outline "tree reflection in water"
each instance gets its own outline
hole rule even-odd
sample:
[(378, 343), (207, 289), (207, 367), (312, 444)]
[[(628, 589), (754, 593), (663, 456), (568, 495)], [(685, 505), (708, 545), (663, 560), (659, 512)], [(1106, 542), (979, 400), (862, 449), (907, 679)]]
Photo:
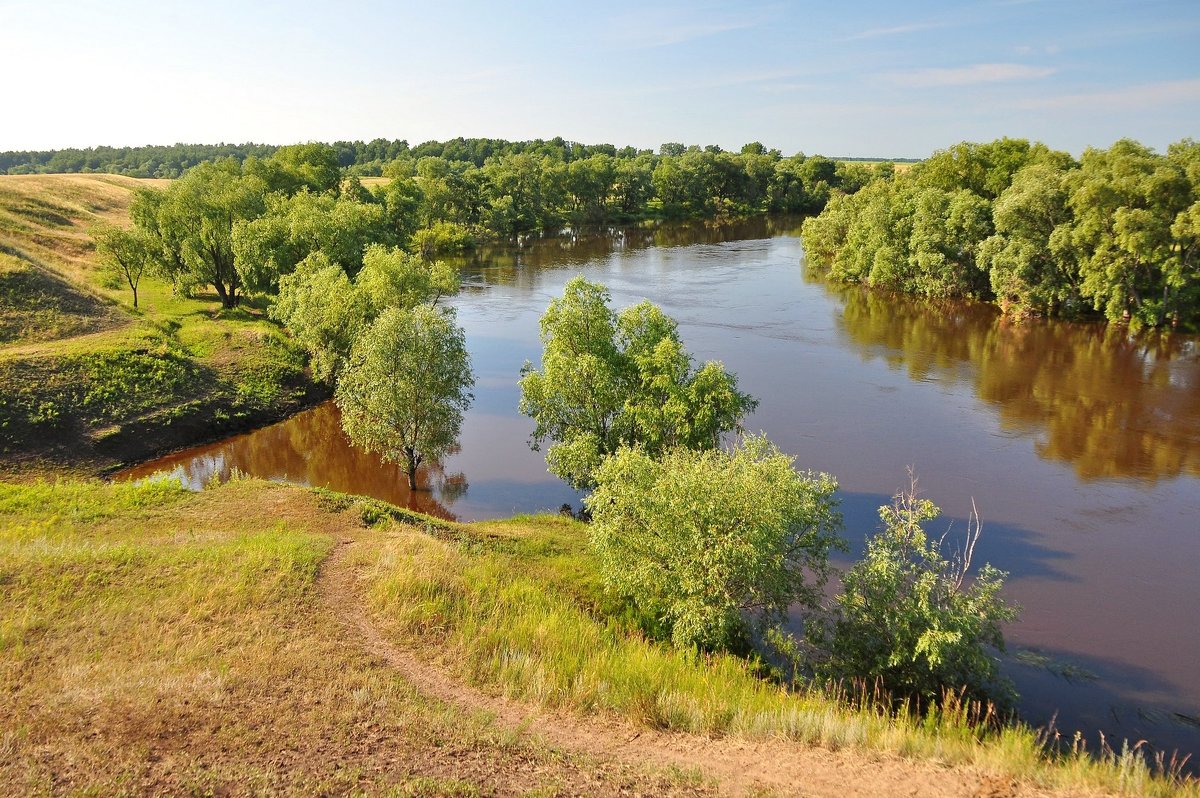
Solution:
[(209, 445), (189, 450), (122, 473), (122, 478), (140, 478), (155, 472), (167, 472), (182, 479), (189, 487), (200, 488), (214, 478), (226, 481), (235, 469), (258, 477), (326, 487), (337, 491), (372, 496), (399, 506), (450, 520), (458, 520), (450, 507), (468, 491), (468, 482), (464, 473), (446, 474), (440, 463), (423, 464), (418, 470), (418, 491), (410, 492), (404, 469), (392, 464), (382, 463), (377, 456), (351, 446), (341, 429), (339, 412), (333, 403), (328, 402), (280, 423)]
[(1023, 323), (1005, 318), (990, 306), (955, 302), (924, 302), (861, 288), (831, 289), (841, 295), (844, 305), (838, 321), (839, 332), (867, 356), (885, 358), (894, 368), (904, 367), (913, 380), (951, 380), (969, 383), (978, 397), (996, 408), (1002, 427), (1022, 434), (1038, 434), (1037, 451), (1042, 458), (1069, 463), (1081, 480), (1130, 477), (1147, 480), (1200, 475), (1200, 356), (1195, 337), (1158, 333), (1131, 335), (1123, 326), (1038, 320)]

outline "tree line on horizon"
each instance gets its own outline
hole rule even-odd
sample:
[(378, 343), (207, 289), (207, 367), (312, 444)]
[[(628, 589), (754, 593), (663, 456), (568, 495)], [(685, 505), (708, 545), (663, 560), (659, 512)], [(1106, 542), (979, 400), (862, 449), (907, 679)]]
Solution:
[[(0, 152), (0, 174), (109, 173), (138, 178), (176, 178), (199, 163), (224, 158), (232, 158), (241, 162), (249, 158), (269, 158), (286, 145), (223, 142), (215, 144), (179, 143), (170, 145), (110, 146), (40, 150), (17, 150)], [(383, 176), (385, 167), (397, 160), (436, 157), (455, 162), (470, 163), (481, 169), (489, 159), (519, 154), (550, 158), (567, 163), (597, 155), (626, 159), (656, 155), (653, 150), (629, 146), (619, 147), (609, 144), (584, 144), (557, 137), (546, 140), (511, 141), (503, 139), (458, 137), (444, 141), (431, 140), (411, 147), (405, 139), (341, 140), (327, 145), (335, 152), (339, 165), (349, 174), (362, 177)], [(720, 153), (724, 150), (716, 145), (690, 147), (677, 143), (664, 143), (657, 155), (679, 154), (691, 148)], [(837, 156), (831, 161), (916, 163), (918, 159)]]

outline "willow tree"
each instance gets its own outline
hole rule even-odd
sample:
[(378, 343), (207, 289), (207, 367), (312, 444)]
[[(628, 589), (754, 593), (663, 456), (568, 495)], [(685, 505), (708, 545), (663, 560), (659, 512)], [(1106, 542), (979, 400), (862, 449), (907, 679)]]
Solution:
[(132, 210), (135, 225), (153, 241), (154, 256), (162, 272), (172, 280), (177, 289), (186, 293), (198, 286), (212, 286), (224, 307), (235, 307), (244, 282), (235, 265), (233, 234), (236, 223), (256, 219), (264, 211), (267, 185), (259, 176), (243, 173), (241, 165), (232, 160), (201, 163), (163, 191), (145, 190), (139, 195)]
[(405, 467), (411, 490), (417, 489), (416, 471), (423, 462), (441, 459), (457, 442), (464, 414), (472, 400), (473, 377), (463, 331), (456, 325), (452, 311), (424, 305), (405, 310), (394, 306), (384, 311), (356, 342), (336, 388), (335, 400), (342, 413), (342, 427), (355, 445)]

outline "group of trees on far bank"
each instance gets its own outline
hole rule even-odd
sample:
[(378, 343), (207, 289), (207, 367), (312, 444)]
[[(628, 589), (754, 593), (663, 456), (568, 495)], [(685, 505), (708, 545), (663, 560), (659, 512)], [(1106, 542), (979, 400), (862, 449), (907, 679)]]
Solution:
[(281, 278), (318, 250), (353, 277), (368, 246), (400, 247), (427, 257), (472, 246), (479, 239), (511, 240), (558, 231), (565, 225), (601, 224), (655, 217), (700, 217), (780, 211), (816, 213), (833, 192), (850, 192), (887, 173), (891, 165), (843, 164), (819, 157), (784, 157), (755, 143), (738, 153), (665, 144), (663, 155), (596, 152), (570, 161), (537, 149), (492, 155), (480, 167), (470, 160), (450, 160), (442, 155), (405, 156), (389, 162), (386, 178), (368, 188), (344, 170), (336, 148), (318, 143), (277, 148), (269, 157), (230, 158), (200, 162), (166, 187), (140, 190), (132, 208), (133, 228), (129, 232), (102, 228), (95, 235), (102, 256), (137, 300), (137, 282), (147, 270), (164, 275), (184, 292), (209, 286), (228, 308), (246, 291), (275, 293)]
[(112, 172), (137, 177), (183, 177), (197, 169), (224, 162), (226, 170), (254, 174), (265, 163), (288, 158), (298, 151), (319, 155), (329, 168), (346, 177), (381, 176), (390, 181), (388, 187), (358, 194), (386, 205), (394, 222), (403, 216), (402, 244), (420, 230), (415, 247), (429, 252), (460, 248), (476, 241), (553, 234), (564, 227), (636, 222), (647, 219), (691, 218), (768, 213), (818, 213), (833, 192), (852, 193), (871, 180), (890, 173), (893, 165), (851, 162), (801, 154), (787, 156), (754, 141), (733, 153), (712, 145), (703, 147), (667, 142), (657, 152), (606, 145), (585, 145), (558, 139), (521, 142), (487, 139), (463, 139), (426, 143), (410, 148), (405, 141), (344, 142), (270, 147), (259, 145), (192, 145), (36, 153), (0, 153), (0, 173), (57, 172)]
[(1188, 138), (1172, 145), (1164, 156), (1130, 140), (1120, 140), (1107, 149), (1087, 149), (1080, 159), (1024, 140), (1003, 139), (987, 144), (963, 143), (940, 152), (903, 173), (875, 181), (854, 194), (836, 193), (822, 212), (804, 223), (803, 233), (808, 260), (835, 280), (934, 297), (967, 297), (995, 301), (1011, 313), (1077, 317), (1096, 314), (1137, 326), (1200, 327), (1200, 144)]

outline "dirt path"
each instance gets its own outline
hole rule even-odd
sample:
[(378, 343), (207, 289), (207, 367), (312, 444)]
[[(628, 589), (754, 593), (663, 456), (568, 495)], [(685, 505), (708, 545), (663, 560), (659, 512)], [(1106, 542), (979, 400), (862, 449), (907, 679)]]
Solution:
[(537, 737), (560, 751), (628, 765), (699, 770), (708, 778), (717, 780), (723, 793), (742, 796), (766, 789), (778, 794), (836, 798), (859, 796), (920, 796), (924, 798), (1035, 796), (1046, 794), (978, 773), (863, 752), (833, 751), (781, 741), (754, 741), (725, 738), (718, 739), (639, 728), (625, 722), (596, 718), (586, 719), (487, 694), (458, 681), (384, 638), (365, 610), (358, 580), (346, 553), (357, 542), (343, 537), (321, 570), (319, 584), (324, 600), (358, 644), (393, 668), (423, 694), (468, 711), (483, 711), (494, 716), (497, 727)]

